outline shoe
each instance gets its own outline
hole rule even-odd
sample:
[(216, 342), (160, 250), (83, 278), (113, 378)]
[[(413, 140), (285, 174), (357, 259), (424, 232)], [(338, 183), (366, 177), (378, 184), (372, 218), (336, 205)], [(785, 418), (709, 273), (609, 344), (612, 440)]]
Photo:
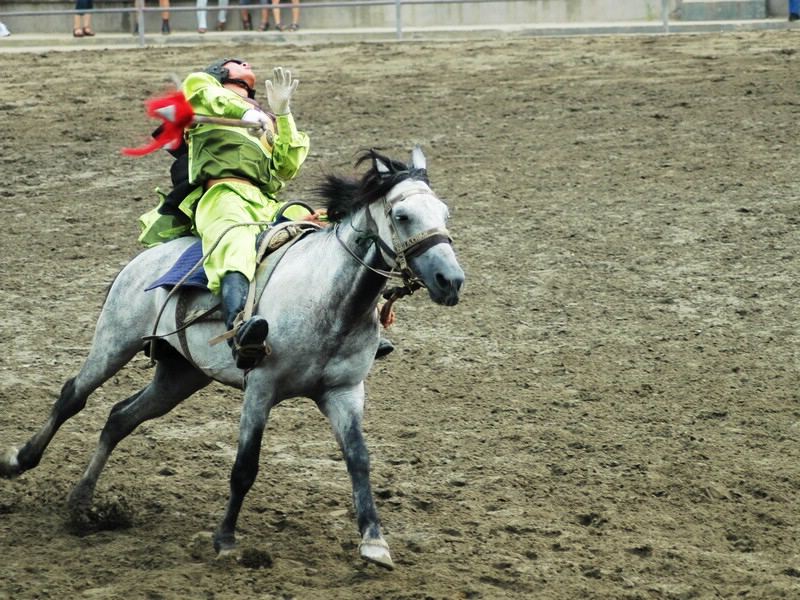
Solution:
[(0, 23), (0, 37), (6, 37), (10, 35), (12, 35), (11, 34), (7, 27), (1, 21)]
[(292, 23), (288, 28), (289, 31), (298, 31), (299, 29), (299, 24), (297, 23)]
[(248, 31), (246, 30), (252, 31), (253, 28), (251, 19), (249, 17), (245, 18), (243, 16), (242, 21), (242, 29)]
[(266, 339), (269, 331), (268, 322), (262, 316), (254, 316), (240, 325), (233, 338), (232, 349), (232, 355), (238, 368), (244, 370), (252, 369), (260, 363), (266, 356)]
[(82, 31), (83, 31), (83, 35), (86, 36), (91, 37), (96, 35), (90, 27), (84, 27)]
[(222, 21), (217, 23), (216, 28), (217, 31), (225, 31), (226, 27), (226, 22)]
[(275, 27), (275, 29), (282, 32), (286, 30), (286, 29), (287, 28), (280, 24), (276, 24)]
[(207, 29), (205, 28), (198, 28), (197, 32), (200, 34), (205, 34), (207, 31)]
[(800, 20), (800, 14), (796, 13), (790, 13), (788, 19), (788, 21), (792, 22), (795, 21)]
[(379, 345), (374, 358), (378, 359), (383, 358), (395, 350), (394, 346), (388, 339), (381, 337), (379, 341)]
[(165, 19), (166, 20), (162, 20), (161, 31), (162, 34), (167, 35), (171, 33), (171, 29), (170, 26), (169, 21)]
[(79, 28), (75, 28), (73, 31), (73, 37), (78, 38), (84, 37), (84, 34), (83, 29)]
[(260, 25), (258, 30), (262, 32), (269, 30), (270, 26), (269, 22), (262, 22)]

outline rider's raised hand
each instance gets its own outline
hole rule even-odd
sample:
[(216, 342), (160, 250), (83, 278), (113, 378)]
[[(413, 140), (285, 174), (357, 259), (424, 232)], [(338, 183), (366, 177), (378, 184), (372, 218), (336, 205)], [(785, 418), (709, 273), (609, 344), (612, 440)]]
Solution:
[(289, 102), (298, 85), (299, 80), (292, 78), (291, 71), (285, 70), (281, 67), (276, 67), (273, 71), (273, 79), (265, 81), (267, 100), (271, 111), (277, 115), (289, 114), (290, 110)]

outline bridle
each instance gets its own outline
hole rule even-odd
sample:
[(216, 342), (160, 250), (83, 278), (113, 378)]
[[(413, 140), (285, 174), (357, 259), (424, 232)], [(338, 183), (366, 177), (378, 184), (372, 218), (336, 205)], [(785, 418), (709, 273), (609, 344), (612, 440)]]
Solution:
[(448, 229), (442, 227), (432, 228), (415, 234), (404, 240), (401, 240), (391, 214), (394, 206), (412, 196), (421, 195), (436, 197), (425, 183), (420, 181), (417, 185), (393, 196), (385, 195), (382, 200), (384, 213), (387, 217), (392, 240), (390, 245), (380, 237), (378, 226), (368, 207), (366, 211), (367, 227), (373, 241), (384, 262), (390, 266), (389, 270), (381, 269), (369, 265), (351, 249), (339, 235), (339, 222), (334, 227), (336, 238), (349, 254), (360, 264), (372, 272), (387, 278), (401, 279), (404, 285), (400, 287), (408, 290), (404, 295), (408, 295), (425, 284), (415, 275), (409, 265), (409, 259), (435, 245), (441, 243), (453, 244)]

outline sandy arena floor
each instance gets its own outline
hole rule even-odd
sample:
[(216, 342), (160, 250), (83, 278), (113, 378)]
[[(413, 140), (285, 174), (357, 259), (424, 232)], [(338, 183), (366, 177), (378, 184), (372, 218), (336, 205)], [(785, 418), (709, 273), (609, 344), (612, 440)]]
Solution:
[(416, 141), (426, 150), (433, 187), (452, 206), (451, 230), (469, 281), (461, 304), (450, 310), (433, 305), (421, 294), (402, 302), (390, 336), (399, 348), (370, 375), (366, 424), (377, 501), (398, 569), (389, 573), (359, 561), (348, 478), (327, 424), (310, 402), (297, 399), (273, 411), (262, 454), (262, 469), (239, 518), (240, 540), (250, 560), (216, 562), (208, 537), (223, 512), (237, 437), (239, 394), (216, 385), (161, 419), (145, 424), (116, 450), (99, 484), (98, 497), (131, 510), (132, 526), (78, 538), (66, 529), (65, 498), (87, 463), (109, 409), (144, 384), (151, 373), (142, 357), (94, 394), (85, 410), (62, 427), (38, 468), (0, 484), (0, 541), (5, 548), (0, 577), (0, 599), (453, 599), (768, 599), (800, 597), (800, 438), (798, 266), (799, 32), (758, 33), (451, 42), (176, 48), (0, 55), (3, 173), (0, 392), (0, 449), (24, 442), (44, 420), (61, 386), (81, 365), (109, 281), (138, 250), (136, 217), (155, 204), (154, 186), (167, 184), (168, 157), (164, 152), (136, 160), (120, 157), (119, 148), (142, 141), (154, 124), (144, 116), (143, 100), (164, 91), (169, 73), (185, 74), (231, 52), (249, 59), (265, 77), (277, 63), (292, 68), (302, 81), (293, 105), (298, 124), (312, 135), (312, 155), (285, 197), (307, 198), (324, 172), (350, 172), (357, 151), (375, 145), (402, 159)]

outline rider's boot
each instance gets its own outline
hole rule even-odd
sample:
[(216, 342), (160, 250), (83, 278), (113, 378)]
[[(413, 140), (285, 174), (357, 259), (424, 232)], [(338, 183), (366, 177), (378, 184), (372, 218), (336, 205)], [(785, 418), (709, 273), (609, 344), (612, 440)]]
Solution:
[(263, 317), (255, 315), (246, 321), (235, 325), (236, 316), (244, 309), (250, 284), (249, 280), (241, 272), (229, 272), (222, 278), (221, 287), (221, 294), (223, 314), (228, 330), (235, 329), (235, 335), (227, 341), (232, 349), (232, 354), (238, 368), (243, 369), (251, 369), (258, 365), (266, 355), (266, 340), (268, 333), (268, 322)]
[(394, 351), (394, 346), (391, 341), (386, 338), (381, 337), (379, 341), (379, 345), (374, 358), (378, 359), (382, 358)]

